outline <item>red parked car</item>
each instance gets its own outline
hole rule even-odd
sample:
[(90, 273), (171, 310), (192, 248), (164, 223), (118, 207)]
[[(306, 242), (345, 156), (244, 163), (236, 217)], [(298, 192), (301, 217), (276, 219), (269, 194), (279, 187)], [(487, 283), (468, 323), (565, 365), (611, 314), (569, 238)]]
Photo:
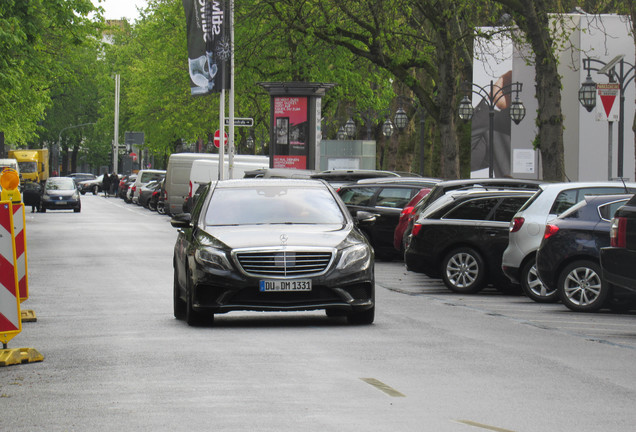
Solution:
[(410, 221), (416, 216), (415, 206), (419, 201), (431, 191), (431, 188), (422, 188), (407, 204), (400, 213), (399, 221), (394, 232), (394, 248), (403, 253), (405, 249), (405, 245), (403, 241), (405, 231)]

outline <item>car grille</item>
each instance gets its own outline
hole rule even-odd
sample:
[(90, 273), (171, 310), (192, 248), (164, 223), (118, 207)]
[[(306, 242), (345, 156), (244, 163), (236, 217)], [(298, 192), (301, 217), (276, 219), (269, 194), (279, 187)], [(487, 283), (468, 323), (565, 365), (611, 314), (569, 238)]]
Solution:
[(322, 251), (298, 251), (280, 250), (278, 251), (248, 252), (241, 252), (237, 253), (236, 257), (244, 272), (255, 276), (274, 277), (300, 277), (318, 274), (326, 271), (332, 258), (332, 252)]

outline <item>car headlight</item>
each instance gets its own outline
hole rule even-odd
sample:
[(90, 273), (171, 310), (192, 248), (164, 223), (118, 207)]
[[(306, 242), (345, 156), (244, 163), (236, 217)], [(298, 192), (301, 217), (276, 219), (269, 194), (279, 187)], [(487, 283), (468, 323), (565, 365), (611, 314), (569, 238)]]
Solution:
[(368, 245), (360, 243), (343, 249), (338, 263), (336, 269), (343, 273), (347, 273), (361, 271), (368, 269), (371, 264), (373, 253)]
[(233, 270), (224, 251), (210, 247), (200, 247), (196, 249), (195, 256), (196, 261), (203, 266), (210, 269), (222, 271), (226, 271)]
[(72, 199), (77, 200), (79, 199), (79, 194), (77, 191), (73, 193), (72, 198)]

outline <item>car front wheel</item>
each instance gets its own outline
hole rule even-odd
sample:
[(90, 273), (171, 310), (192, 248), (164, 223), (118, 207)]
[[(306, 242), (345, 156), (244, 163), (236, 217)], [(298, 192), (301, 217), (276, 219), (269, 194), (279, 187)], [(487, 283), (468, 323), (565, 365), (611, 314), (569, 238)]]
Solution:
[(483, 289), (485, 285), (486, 276), (485, 263), (482, 257), (476, 250), (467, 247), (454, 250), (445, 257), (442, 263), (442, 277), (447, 287), (452, 291), (457, 293), (466, 294), (476, 293)]
[(558, 301), (558, 290), (555, 288), (550, 288), (542, 282), (538, 275), (536, 264), (536, 259), (532, 258), (522, 267), (521, 274), (521, 286), (524, 294), (536, 302), (543, 303), (552, 303)]
[(602, 281), (600, 266), (596, 262), (582, 260), (571, 263), (563, 269), (559, 276), (558, 291), (561, 300), (565, 306), (574, 311), (581, 312), (593, 312), (599, 310), (604, 304), (607, 298), (609, 290), (608, 285)]
[(185, 319), (186, 323), (190, 326), (201, 326), (207, 323), (212, 323), (214, 318), (214, 314), (204, 314), (201, 312), (195, 310), (193, 306), (194, 300), (194, 294), (191, 279), (187, 274), (186, 279), (187, 288), (186, 286), (186, 302)]

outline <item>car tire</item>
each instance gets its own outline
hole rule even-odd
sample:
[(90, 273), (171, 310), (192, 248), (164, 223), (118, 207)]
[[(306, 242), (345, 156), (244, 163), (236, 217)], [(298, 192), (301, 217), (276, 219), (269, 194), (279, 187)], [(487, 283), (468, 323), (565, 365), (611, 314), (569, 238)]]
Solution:
[(522, 289), (525, 295), (536, 302), (541, 303), (552, 303), (558, 301), (559, 297), (557, 288), (551, 289), (541, 281), (538, 275), (536, 267), (536, 258), (532, 258), (525, 263), (521, 269), (520, 280)]
[(46, 213), (46, 209), (43, 205), (40, 210), (41, 213)]
[(179, 320), (183, 320), (186, 315), (186, 303), (180, 296), (180, 288), (178, 283), (177, 271), (175, 267), (174, 272), (173, 295), (173, 309), (174, 317)]
[(97, 195), (98, 193), (98, 186), (94, 186), (92, 191), (93, 195)]
[(81, 195), (85, 195), (86, 193), (86, 191), (80, 191)]
[(195, 310), (193, 306), (193, 292), (191, 279), (188, 274), (186, 277), (186, 300), (185, 321), (189, 326), (196, 327), (204, 325), (213, 322), (214, 316), (213, 314), (204, 314), (200, 312)]
[(595, 262), (586, 260), (579, 260), (571, 263), (564, 268), (559, 275), (558, 284), (558, 294), (563, 304), (571, 310), (578, 312), (593, 312), (597, 311), (605, 304), (609, 291), (609, 285), (604, 282), (601, 275), (602, 271), (599, 264)]
[(367, 310), (360, 312), (354, 312), (347, 315), (347, 320), (349, 324), (354, 325), (368, 325), (374, 323), (375, 305), (373, 307)]
[(448, 289), (454, 292), (462, 294), (471, 294), (476, 293), (484, 288), (486, 279), (486, 269), (485, 262), (480, 254), (472, 248), (468, 247), (463, 247), (454, 250), (445, 256), (442, 262), (441, 272), (443, 280)]

